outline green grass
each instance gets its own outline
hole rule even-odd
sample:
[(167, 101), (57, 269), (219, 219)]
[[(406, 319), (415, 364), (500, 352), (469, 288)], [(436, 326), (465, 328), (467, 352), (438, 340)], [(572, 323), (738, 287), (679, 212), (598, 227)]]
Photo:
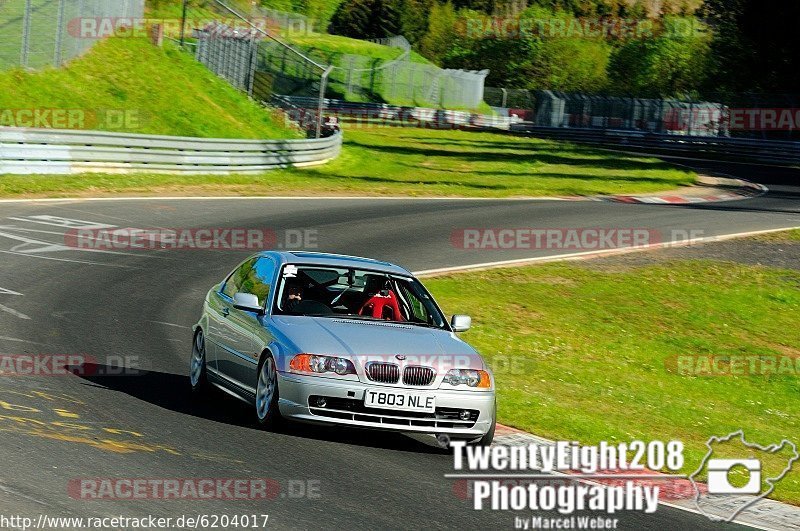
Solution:
[[(800, 308), (800, 272), (709, 261), (676, 261), (654, 266), (635, 268), (556, 264), (516, 269), (496, 270), (430, 279), (425, 282), (448, 313), (470, 313), (476, 326), (462, 336), (484, 354), (497, 375), (499, 422), (551, 438), (584, 442), (681, 439), (686, 445), (686, 473), (692, 473), (706, 451), (704, 443), (712, 435), (725, 435), (742, 427), (748, 439), (762, 444), (777, 443), (786, 438), (797, 443), (800, 432), (800, 375), (686, 376), (678, 373), (670, 361), (680, 355), (799, 356), (800, 348), (797, 319)], [(800, 504), (800, 471), (796, 470), (779, 484), (773, 497)], [(778, 460), (767, 460), (772, 468)]]
[(278, 170), (258, 175), (211, 176), (207, 175), (106, 175), (98, 174), (43, 176), (3, 176), (0, 180), (0, 196), (50, 196), (124, 194), (129, 195), (186, 194), (290, 195), (294, 194), (440, 196), (495, 197), (585, 195), (642, 192), (671, 189), (694, 181), (696, 174), (652, 158), (611, 153), (571, 144), (499, 134), (408, 128), (383, 128), (370, 130), (346, 129), (344, 150), (339, 158), (324, 165), (305, 169)]
[(304, 0), (262, 0), (262, 3), (265, 7), (287, 12), (294, 12), (302, 14), (311, 18), (317, 21), (320, 27), (325, 28), (327, 27), (332, 17), (343, 0), (314, 0), (312, 3)]
[(758, 236), (754, 239), (761, 241), (774, 242), (800, 242), (800, 228), (795, 230), (783, 231), (774, 232)]
[[(0, 109), (74, 109), (87, 111), (88, 115), (82, 128), (143, 133), (206, 137), (243, 138), (286, 138), (299, 136), (297, 132), (286, 127), (282, 120), (276, 118), (187, 55), (168, 43), (160, 50), (141, 38), (114, 38), (98, 43), (90, 52), (60, 69), (48, 69), (32, 72), (17, 69), (0, 73)], [(125, 111), (136, 119), (121, 124), (103, 118), (109, 116), (109, 112)], [(97, 121), (90, 118), (96, 111)], [(0, 125), (13, 125), (12, 120)]]
[[(147, 18), (160, 19), (180, 20), (183, 12), (183, 4), (182, 0), (147, 0), (145, 4), (145, 14)], [(215, 9), (213, 3), (206, 3), (196, 0), (190, 0), (187, 9), (187, 18), (191, 20), (200, 20), (221, 18), (224, 16), (228, 17), (231, 15), (223, 15), (221, 9)], [(242, 3), (235, 0), (229, 3), (234, 9), (243, 9)]]
[[(393, 60), (399, 57), (405, 52), (401, 49), (378, 44), (373, 42), (336, 35), (313, 33), (301, 35), (292, 35), (287, 38), (288, 42), (321, 55), (334, 58), (338, 55), (345, 54), (361, 55), (385, 61)], [(432, 64), (427, 59), (417, 53), (412, 51), (409, 57), (409, 61), (425, 64)]]

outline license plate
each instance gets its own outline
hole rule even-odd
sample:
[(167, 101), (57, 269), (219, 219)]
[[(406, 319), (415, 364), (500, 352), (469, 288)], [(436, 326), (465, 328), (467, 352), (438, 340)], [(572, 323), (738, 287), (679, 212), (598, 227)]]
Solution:
[(435, 412), (435, 396), (397, 391), (374, 390), (370, 389), (365, 391), (365, 406), (367, 407), (431, 413)]

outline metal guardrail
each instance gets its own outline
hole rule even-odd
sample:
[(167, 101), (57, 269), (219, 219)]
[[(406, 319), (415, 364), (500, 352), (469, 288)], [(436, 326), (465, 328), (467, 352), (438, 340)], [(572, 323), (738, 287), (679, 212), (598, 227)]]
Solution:
[(780, 141), (727, 137), (694, 136), (671, 134), (662, 134), (627, 130), (544, 127), (522, 122), (511, 126), (511, 132), (552, 139), (570, 141), (665, 156), (690, 156), (700, 158), (729, 160), (772, 164), (795, 165), (800, 164), (800, 142), (792, 141)]
[[(371, 120), (386, 122), (396, 121), (405, 124), (416, 122), (431, 124), (435, 127), (447, 128), (458, 127), (470, 127), (491, 128), (508, 130), (512, 124), (522, 122), (520, 118), (477, 114), (465, 111), (447, 110), (419, 107), (398, 106), (386, 104), (351, 102), (333, 99), (324, 99), (324, 114), (328, 117), (333, 116), (350, 121), (363, 121), (367, 123)], [(271, 103), (290, 112), (305, 112), (316, 113), (319, 102), (316, 98), (295, 96), (275, 95)], [(292, 117), (297, 121), (303, 121), (301, 117)]]
[(254, 173), (277, 168), (310, 166), (324, 163), (339, 155), (342, 143), (342, 134), (319, 139), (260, 140), (216, 139), (86, 131), (35, 129), (0, 127), (0, 174), (65, 174), (87, 172), (116, 172), (211, 173), (225, 174), (240, 173)]

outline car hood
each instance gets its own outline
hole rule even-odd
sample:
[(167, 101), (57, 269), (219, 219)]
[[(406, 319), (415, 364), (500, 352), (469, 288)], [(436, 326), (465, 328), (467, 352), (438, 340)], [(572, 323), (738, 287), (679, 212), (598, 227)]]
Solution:
[(273, 319), (276, 328), (297, 347), (298, 351), (313, 354), (347, 356), (362, 365), (370, 361), (389, 361), (395, 363), (402, 358), (403, 364), (436, 365), (440, 368), (485, 368), (482, 359), (472, 347), (460, 339), (453, 332), (418, 326), (371, 321), (295, 316), (280, 316)]

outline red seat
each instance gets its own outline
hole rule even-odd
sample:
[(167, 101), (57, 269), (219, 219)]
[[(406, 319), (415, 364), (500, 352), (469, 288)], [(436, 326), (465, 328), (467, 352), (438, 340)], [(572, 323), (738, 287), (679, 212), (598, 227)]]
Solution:
[(398, 321), (405, 321), (403, 316), (395, 293), (390, 289), (387, 295), (376, 294), (366, 301), (359, 311), (359, 315), (368, 315), (374, 318)]

